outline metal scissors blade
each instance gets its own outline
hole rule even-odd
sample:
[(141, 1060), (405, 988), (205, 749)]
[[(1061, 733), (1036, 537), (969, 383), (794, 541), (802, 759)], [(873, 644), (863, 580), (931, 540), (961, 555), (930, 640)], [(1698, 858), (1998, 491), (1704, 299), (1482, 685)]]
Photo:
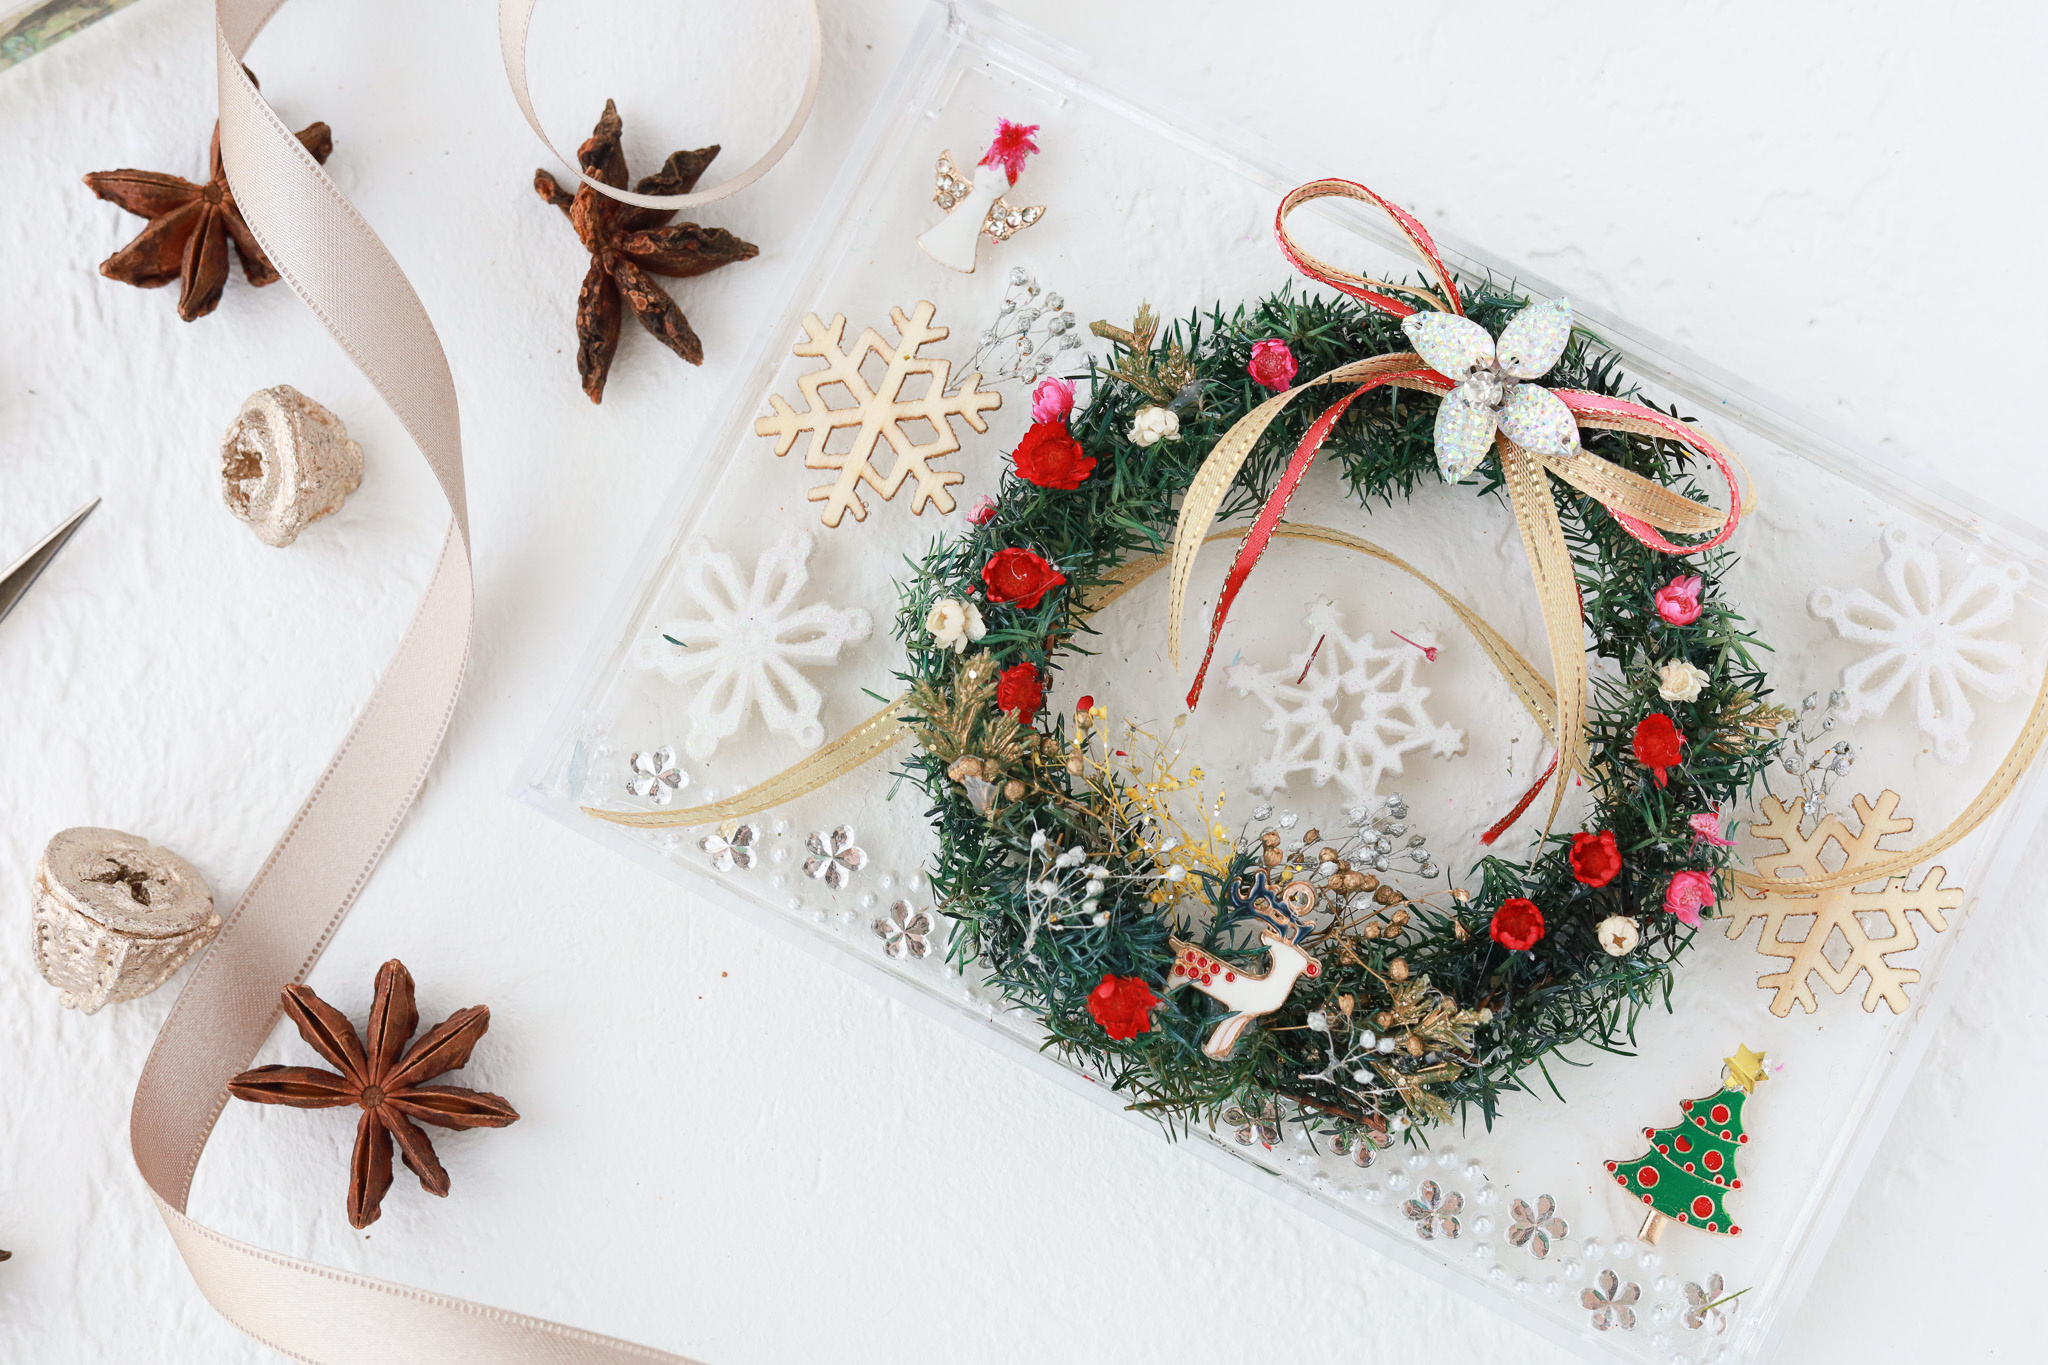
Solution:
[(4, 619), (87, 517), (101, 502), (95, 498), (49, 534), (0, 575), (0, 621)]

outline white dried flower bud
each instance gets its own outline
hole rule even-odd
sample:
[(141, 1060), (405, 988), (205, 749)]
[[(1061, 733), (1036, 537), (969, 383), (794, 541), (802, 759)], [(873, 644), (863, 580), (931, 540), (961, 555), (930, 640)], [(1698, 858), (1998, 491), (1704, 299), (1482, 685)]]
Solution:
[(1135, 414), (1128, 438), (1139, 446), (1148, 447), (1162, 440), (1173, 440), (1179, 437), (1179, 416), (1167, 408), (1154, 405), (1141, 409)]
[(1640, 941), (1640, 932), (1635, 920), (1625, 916), (1615, 915), (1605, 919), (1597, 926), (1596, 933), (1603, 949), (1610, 957), (1623, 957), (1635, 950)]
[(1686, 660), (1672, 660), (1661, 665), (1658, 671), (1658, 694), (1665, 701), (1691, 702), (1696, 700), (1709, 677), (1707, 673)]
[(986, 635), (986, 627), (977, 605), (964, 599), (942, 598), (935, 602), (926, 619), (925, 626), (940, 647), (950, 649), (957, 653), (964, 652), (969, 643), (981, 640)]

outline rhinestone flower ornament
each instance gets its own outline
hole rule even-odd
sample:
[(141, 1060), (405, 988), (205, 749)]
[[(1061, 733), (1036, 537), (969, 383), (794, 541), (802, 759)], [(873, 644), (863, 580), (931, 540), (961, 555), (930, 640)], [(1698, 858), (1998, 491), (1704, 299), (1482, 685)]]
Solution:
[(1370, 1167), (1378, 1155), (1394, 1142), (1392, 1134), (1367, 1126), (1362, 1126), (1338, 1133), (1331, 1142), (1333, 1152), (1339, 1156), (1349, 1156), (1354, 1164), (1362, 1169)]
[(1270, 1151), (1281, 1139), (1277, 1107), (1269, 1099), (1251, 1110), (1238, 1103), (1227, 1105), (1220, 1115), (1222, 1124), (1233, 1126), (1233, 1137), (1239, 1146), (1249, 1147), (1256, 1145)]
[(1602, 1269), (1596, 1286), (1581, 1291), (1581, 1306), (1591, 1314), (1591, 1324), (1596, 1330), (1605, 1331), (1617, 1327), (1623, 1330), (1633, 1330), (1635, 1326), (1635, 1307), (1640, 1298), (1641, 1287), (1633, 1282), (1623, 1282), (1612, 1269)]
[(632, 753), (629, 761), (633, 776), (626, 781), (626, 789), (632, 795), (650, 800), (658, 806), (668, 804), (674, 794), (688, 784), (688, 775), (678, 768), (675, 751), (671, 746), (664, 746), (654, 751)]
[(834, 890), (844, 889), (853, 874), (866, 866), (868, 855), (854, 843), (855, 836), (851, 826), (841, 825), (830, 833), (814, 832), (807, 837), (806, 845), (809, 855), (804, 864), (804, 871), (807, 876), (824, 882)]
[(1577, 423), (1563, 401), (1546, 389), (1529, 382), (1548, 372), (1562, 356), (1571, 334), (1571, 308), (1561, 299), (1532, 304), (1511, 317), (1497, 342), (1480, 325), (1464, 317), (1440, 311), (1422, 311), (1403, 319), (1402, 328), (1424, 362), (1458, 386), (1442, 400), (1433, 435), (1441, 476), (1451, 484), (1460, 481), (1486, 458), (1498, 430), (1529, 451), (1565, 456), (1578, 449)]
[(1525, 1248), (1538, 1259), (1546, 1259), (1553, 1240), (1562, 1240), (1570, 1234), (1567, 1222), (1556, 1214), (1554, 1201), (1548, 1194), (1540, 1195), (1534, 1206), (1517, 1197), (1510, 1206), (1512, 1219), (1507, 1235), (1510, 1244)]
[(872, 924), (872, 931), (884, 942), (884, 952), (893, 959), (922, 959), (931, 952), (931, 939), (936, 928), (936, 920), (928, 910), (916, 909), (906, 900), (898, 900), (892, 904), (886, 917), (876, 918)]
[(1721, 1306), (1725, 1301), (1723, 1276), (1712, 1273), (1703, 1283), (1691, 1282), (1684, 1285), (1686, 1307), (1682, 1315), (1683, 1325), (1690, 1330), (1706, 1329), (1715, 1335), (1724, 1332), (1728, 1324), (1728, 1319)]
[(1415, 1197), (1404, 1202), (1403, 1214), (1416, 1224), (1417, 1235), (1424, 1240), (1432, 1240), (1440, 1236), (1447, 1239), (1456, 1239), (1461, 1232), (1459, 1215), (1463, 1207), (1463, 1196), (1455, 1192), (1444, 1192), (1434, 1180), (1422, 1182)]
[(759, 828), (751, 823), (742, 823), (728, 835), (713, 832), (699, 840), (699, 848), (708, 855), (713, 868), (722, 872), (750, 869), (755, 866), (757, 854), (754, 846), (759, 837)]

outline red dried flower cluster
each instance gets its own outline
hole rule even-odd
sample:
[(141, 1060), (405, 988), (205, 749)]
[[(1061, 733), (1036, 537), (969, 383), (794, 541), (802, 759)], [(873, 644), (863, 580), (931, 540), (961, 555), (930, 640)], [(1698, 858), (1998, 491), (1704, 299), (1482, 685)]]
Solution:
[(1622, 869), (1622, 859), (1612, 830), (1595, 833), (1583, 832), (1573, 834), (1569, 860), (1576, 881), (1590, 887), (1603, 887), (1612, 882)]
[(1006, 548), (996, 552), (984, 566), (981, 576), (991, 603), (1002, 604), (1013, 603), (1027, 609), (1036, 609), (1050, 590), (1066, 583), (1065, 577), (1042, 556), (1033, 551), (1017, 548)]
[(1007, 669), (999, 676), (996, 696), (998, 708), (1002, 711), (1013, 714), (1020, 723), (1029, 724), (1043, 704), (1044, 690), (1036, 665), (1025, 661)]
[(1489, 925), (1489, 936), (1504, 947), (1517, 951), (1529, 950), (1545, 936), (1546, 924), (1540, 908), (1529, 898), (1514, 897), (1506, 900), (1495, 913)]
[(1105, 973), (1100, 982), (1087, 996), (1086, 1006), (1090, 1015), (1112, 1039), (1127, 1040), (1151, 1029), (1150, 1012), (1162, 1003), (1143, 979)]
[(1063, 420), (1042, 420), (1031, 425), (1012, 455), (1018, 476), (1039, 487), (1067, 490), (1075, 488), (1093, 472), (1096, 462), (1073, 436)]
[(1684, 739), (1669, 716), (1659, 712), (1650, 714), (1638, 723), (1633, 736), (1633, 751), (1637, 761), (1652, 772), (1658, 787), (1665, 787), (1668, 782), (1667, 769), (1682, 762)]
[(1247, 369), (1248, 376), (1261, 385), (1276, 392), (1290, 389), (1298, 372), (1298, 363), (1285, 341), (1277, 339), (1265, 339), (1254, 345)]

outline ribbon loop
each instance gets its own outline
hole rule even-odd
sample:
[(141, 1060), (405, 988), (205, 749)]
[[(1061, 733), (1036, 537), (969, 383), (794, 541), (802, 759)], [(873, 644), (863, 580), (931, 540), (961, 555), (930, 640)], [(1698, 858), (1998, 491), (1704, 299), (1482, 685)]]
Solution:
[[(1712, 462), (1727, 481), (1730, 505), (1724, 513), (1584, 450), (1558, 456), (1525, 450), (1502, 433), (1495, 438), (1498, 457), (1543, 613), (1555, 677), (1557, 760), (1549, 820), (1554, 820), (1571, 776), (1584, 772), (1585, 659), (1583, 610), (1550, 483), (1552, 477), (1591, 497), (1636, 540), (1669, 555), (1684, 556), (1720, 546), (1732, 535), (1746, 509), (1729, 457), (1697, 429), (1648, 407), (1602, 394), (1551, 389), (1579, 425), (1675, 441)], [(1326, 384), (1351, 383), (1357, 386), (1325, 411), (1300, 441), (1234, 560), (1212, 616), (1209, 644), (1186, 701), (1194, 709), (1231, 605), (1272, 537), (1299, 482), (1351, 402), (1377, 386), (1406, 387), (1444, 396), (1454, 383), (1409, 352), (1395, 352), (1339, 367), (1266, 401), (1237, 422), (1218, 442), (1191, 482), (1176, 525), (1168, 616), (1169, 656), (1178, 663), (1181, 619), (1194, 560), (1230, 487), (1258, 439), (1293, 395)], [(1414, 315), (1424, 305), (1463, 315), (1455, 281), (1421, 222), (1360, 184), (1326, 178), (1299, 187), (1284, 197), (1275, 217), (1275, 233), (1288, 260), (1309, 276), (1396, 318)], [(1391, 284), (1334, 267), (1298, 246), (1287, 229), (1288, 215), (1305, 203), (1333, 196), (1367, 203), (1389, 217), (1438, 286), (1432, 289)], [(1687, 545), (1667, 538), (1666, 531), (1707, 538)]]
[[(1433, 240), (1418, 219), (1363, 185), (1339, 178), (1324, 178), (1299, 186), (1284, 197), (1276, 213), (1275, 230), (1284, 255), (1299, 271), (1396, 317), (1405, 317), (1426, 307), (1463, 316), (1463, 305), (1452, 274), (1439, 257)], [(1286, 230), (1286, 218), (1301, 205), (1334, 196), (1368, 204), (1389, 218), (1437, 281), (1438, 290), (1421, 289), (1383, 281), (1345, 271), (1320, 260), (1299, 246)], [(1419, 305), (1392, 296), (1397, 294), (1419, 301)]]

